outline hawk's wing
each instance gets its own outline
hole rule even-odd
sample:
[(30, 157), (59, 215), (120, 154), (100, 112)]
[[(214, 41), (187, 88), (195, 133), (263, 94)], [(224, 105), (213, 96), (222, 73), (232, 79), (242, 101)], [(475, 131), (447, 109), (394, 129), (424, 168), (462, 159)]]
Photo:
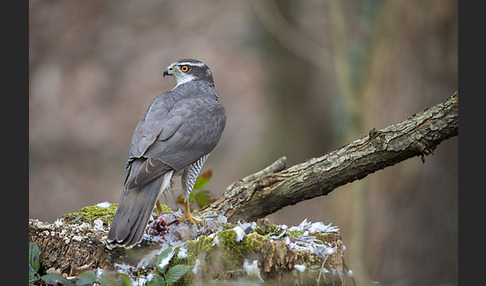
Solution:
[(127, 180), (129, 188), (145, 184), (158, 177), (170, 169), (181, 170), (213, 150), (220, 138), (225, 126), (226, 117), (224, 109), (214, 97), (193, 97), (181, 99), (171, 102), (172, 98), (168, 97), (154, 100), (137, 127), (132, 140), (128, 165), (136, 158), (147, 158), (141, 166), (131, 172)]
[(156, 97), (149, 106), (144, 115), (143, 115), (136, 128), (133, 135), (128, 157), (127, 166), (136, 158), (141, 158), (147, 149), (155, 140), (159, 135), (166, 124), (167, 115), (172, 107), (175, 103), (169, 92), (165, 92)]

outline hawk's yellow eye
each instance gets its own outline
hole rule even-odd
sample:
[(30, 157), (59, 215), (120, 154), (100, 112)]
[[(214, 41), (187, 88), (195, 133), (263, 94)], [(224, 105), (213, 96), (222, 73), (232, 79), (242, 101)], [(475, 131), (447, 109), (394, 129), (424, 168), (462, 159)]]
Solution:
[(183, 72), (187, 72), (189, 69), (190, 68), (186, 65), (182, 66), (181, 67), (181, 71)]

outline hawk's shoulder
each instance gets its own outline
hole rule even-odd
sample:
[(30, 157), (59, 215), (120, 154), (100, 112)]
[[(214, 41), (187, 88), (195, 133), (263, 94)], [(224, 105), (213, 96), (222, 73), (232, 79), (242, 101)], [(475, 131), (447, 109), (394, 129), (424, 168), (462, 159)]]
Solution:
[(161, 94), (153, 100), (142, 117), (133, 135), (127, 165), (134, 159), (142, 157), (156, 158), (176, 169), (181, 169), (194, 162), (201, 157), (209, 153), (216, 145), (219, 140), (225, 126), (226, 120), (225, 110), (219, 102), (213, 85), (195, 83), (183, 84), (172, 90)]

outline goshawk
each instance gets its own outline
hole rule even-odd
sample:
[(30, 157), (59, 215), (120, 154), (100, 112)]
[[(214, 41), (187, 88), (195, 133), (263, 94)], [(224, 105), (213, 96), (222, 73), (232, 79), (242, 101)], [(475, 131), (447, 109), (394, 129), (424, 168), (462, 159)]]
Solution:
[(108, 234), (107, 239), (109, 246), (116, 246), (131, 247), (140, 242), (159, 195), (170, 187), (171, 178), (175, 176), (181, 176), (182, 189), (186, 204), (186, 209), (179, 221), (185, 220), (193, 223), (198, 221), (191, 216), (188, 199), (203, 164), (220, 139), (225, 126), (226, 119), (225, 110), (219, 102), (215, 89), (212, 74), (207, 65), (200, 61), (192, 59), (185, 59), (174, 62), (165, 69), (163, 75), (175, 76), (177, 84), (172, 90), (162, 93), (153, 100), (139, 122), (134, 132), (126, 165), (126, 175), (117, 209)]

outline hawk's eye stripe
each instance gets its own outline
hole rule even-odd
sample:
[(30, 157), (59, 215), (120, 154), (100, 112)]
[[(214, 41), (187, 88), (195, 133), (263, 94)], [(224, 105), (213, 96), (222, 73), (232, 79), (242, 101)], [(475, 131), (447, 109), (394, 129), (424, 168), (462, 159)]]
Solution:
[(186, 72), (190, 69), (189, 68), (187, 65), (183, 65), (182, 67), (181, 65), (181, 71)]
[(189, 62), (183, 61), (185, 62), (176, 62), (172, 64), (176, 64), (181, 66), (185, 65), (199, 67), (204, 67), (205, 65), (204, 63), (200, 62)]

